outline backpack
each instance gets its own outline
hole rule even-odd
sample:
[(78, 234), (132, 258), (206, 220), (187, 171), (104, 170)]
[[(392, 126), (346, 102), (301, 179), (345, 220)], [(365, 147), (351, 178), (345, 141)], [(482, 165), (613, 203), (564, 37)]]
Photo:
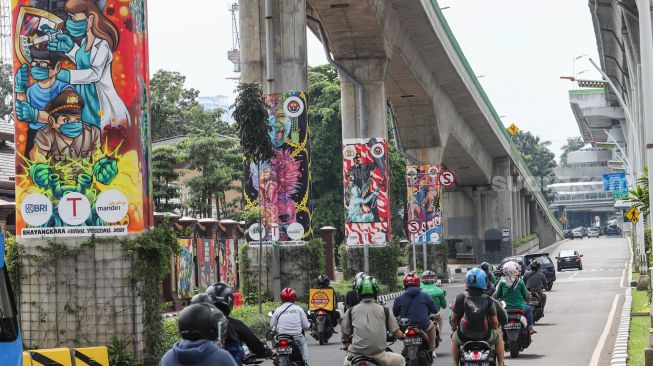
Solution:
[(225, 350), (232, 356), (236, 363), (236, 364), (241, 365), (245, 355), (245, 353), (244, 349), (240, 343), (231, 342), (227, 342), (225, 345)]
[(465, 339), (473, 341), (480, 341), (486, 339), (490, 330), (490, 324), (489, 315), (487, 310), (491, 301), (486, 295), (478, 296), (472, 296), (466, 295), (464, 299), (464, 313), (460, 323), (460, 330)]

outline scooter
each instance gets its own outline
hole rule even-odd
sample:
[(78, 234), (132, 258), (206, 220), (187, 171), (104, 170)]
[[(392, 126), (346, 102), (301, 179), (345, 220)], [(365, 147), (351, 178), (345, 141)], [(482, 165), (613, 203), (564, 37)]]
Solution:
[(276, 366), (304, 366), (305, 364), (302, 357), (298, 342), (294, 340), (292, 336), (280, 334), (274, 337), (274, 348), (277, 355), (273, 363)]
[(330, 313), (322, 309), (314, 311), (309, 311), (308, 317), (311, 319), (311, 329), (310, 327), (311, 336), (322, 345), (327, 344), (329, 339), (334, 333), (334, 327), (331, 320), (332, 318)]
[(540, 320), (543, 316), (543, 314), (544, 310), (542, 306), (542, 302), (540, 296), (538, 292), (532, 291), (530, 292), (531, 296), (531, 300), (527, 303), (533, 310), (533, 321), (536, 322)]
[(404, 347), (401, 354), (405, 358), (407, 366), (430, 366), (433, 362), (433, 357), (430, 351), (428, 341), (428, 336), (418, 325), (411, 323), (409, 319), (403, 318), (399, 320), (400, 329), (404, 332), (405, 338), (403, 339)]
[(508, 316), (508, 323), (503, 328), (505, 347), (505, 349), (509, 351), (511, 358), (518, 358), (520, 352), (528, 347), (531, 342), (531, 336), (528, 329), (528, 325), (525, 312), (519, 309), (506, 309)]
[(459, 366), (496, 366), (496, 354), (493, 347), (489, 343), (482, 341), (469, 341), (460, 346), (460, 355)]

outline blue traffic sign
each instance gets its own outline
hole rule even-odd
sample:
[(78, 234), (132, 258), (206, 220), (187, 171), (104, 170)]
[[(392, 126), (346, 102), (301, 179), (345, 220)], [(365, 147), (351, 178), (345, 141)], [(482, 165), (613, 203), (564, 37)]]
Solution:
[(627, 185), (626, 176), (625, 172), (620, 172), (618, 173), (607, 173), (603, 174), (603, 187), (604, 191), (608, 192), (621, 191), (627, 191)]

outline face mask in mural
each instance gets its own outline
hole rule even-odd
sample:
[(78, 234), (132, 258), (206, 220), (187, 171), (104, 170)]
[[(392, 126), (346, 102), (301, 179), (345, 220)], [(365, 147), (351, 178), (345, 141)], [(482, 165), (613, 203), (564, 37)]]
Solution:
[(88, 26), (88, 22), (86, 19), (78, 20), (68, 19), (66, 22), (66, 28), (72, 37), (80, 37), (86, 34)]
[(72, 121), (65, 124), (60, 127), (60, 133), (65, 136), (71, 138), (75, 138), (79, 136), (82, 132), (83, 130), (83, 126), (81, 121), (77, 120), (78, 121)]
[(30, 74), (35, 80), (40, 81), (46, 80), (51, 77), (50, 76), (49, 69), (42, 67), (32, 67), (30, 71)]

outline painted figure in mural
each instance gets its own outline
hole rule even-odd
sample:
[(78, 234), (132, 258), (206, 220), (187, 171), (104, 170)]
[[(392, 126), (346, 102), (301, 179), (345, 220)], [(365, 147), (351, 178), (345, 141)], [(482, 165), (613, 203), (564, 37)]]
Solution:
[(76, 65), (77, 69), (65, 69), (60, 71), (56, 77), (60, 80), (75, 85), (78, 93), (84, 98), (85, 104), (83, 115), (85, 121), (104, 130), (105, 126), (128, 126), (130, 122), (130, 116), (128, 110), (116, 91), (112, 78), (111, 67), (113, 60), (113, 52), (118, 46), (120, 39), (117, 27), (104, 15), (100, 11), (93, 0), (66, 0), (64, 9), (69, 16), (64, 25), (67, 33), (60, 33), (55, 35), (48, 45), (50, 51), (64, 52), (72, 62)]
[(373, 222), (375, 217), (370, 208), (370, 203), (378, 196), (380, 191), (379, 187), (371, 194), (364, 198), (361, 195), (361, 191), (359, 187), (355, 185), (351, 187), (349, 203), (347, 207), (346, 216), (347, 222), (358, 223), (368, 223)]
[[(28, 124), (24, 156), (28, 157), (34, 145), (34, 141), (39, 130), (48, 125), (50, 116), (45, 112), (45, 106), (64, 90), (74, 90), (71, 85), (56, 78), (61, 69), (62, 61), (66, 56), (62, 53), (39, 49), (31, 46), (30, 50), (31, 60), (31, 68), (26, 65), (22, 65), (15, 75), (15, 89), (17, 97), (16, 106), (17, 119)], [(29, 74), (36, 82), (29, 86)]]
[(179, 263), (178, 294), (179, 298), (187, 298), (191, 296), (193, 290), (192, 285), (192, 279), (193, 257), (191, 251), (185, 245), (181, 245), (181, 250), (179, 259)]
[(280, 241), (289, 240), (286, 229), (288, 225), (297, 222), (296, 217), (297, 213), (296, 208), (296, 204), (292, 199), (292, 195), (296, 193), (299, 187), (301, 177), (300, 166), (301, 162), (295, 159), (289, 151), (280, 149), (270, 161), (266, 168), (262, 173), (260, 180), (262, 188), (262, 204), (266, 223), (278, 223), (280, 230)]

